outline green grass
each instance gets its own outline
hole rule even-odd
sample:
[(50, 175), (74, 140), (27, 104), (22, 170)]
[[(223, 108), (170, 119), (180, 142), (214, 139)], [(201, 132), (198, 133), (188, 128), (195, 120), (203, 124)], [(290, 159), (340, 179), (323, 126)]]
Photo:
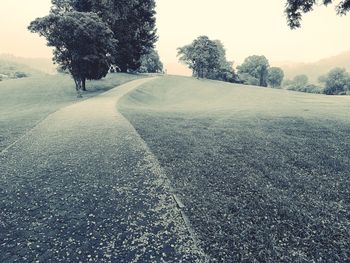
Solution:
[[(63, 107), (82, 100), (77, 98), (73, 80), (67, 75), (60, 75), (50, 76), (46, 76), (36, 77), (13, 80), (9, 80), (0, 82), (0, 151), (12, 143), (37, 123), (53, 112)], [(87, 83), (87, 87), (88, 91), (83, 95), (85, 99), (99, 94), (123, 83), (140, 77), (139, 75), (125, 74), (110, 74), (101, 81), (92, 81)]]
[(186, 207), (186, 211), (204, 249), (215, 262), (350, 262), (350, 97), (320, 95), (237, 85), (175, 77), (167, 77), (147, 84), (123, 98), (120, 109), (135, 127), (162, 165)]

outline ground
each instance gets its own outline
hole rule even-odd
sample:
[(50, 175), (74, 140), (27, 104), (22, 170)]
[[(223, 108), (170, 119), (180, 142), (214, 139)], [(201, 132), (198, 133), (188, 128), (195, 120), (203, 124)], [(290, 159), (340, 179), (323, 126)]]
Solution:
[(131, 125), (116, 109), (116, 102), (126, 93), (152, 79), (141, 79), (120, 86), (104, 94), (63, 108), (50, 115), (32, 129), (10, 147), (0, 153), (1, 172), (0, 179), (0, 262), (155, 262), (200, 262), (204, 255), (198, 248), (190, 235), (175, 201), (167, 179), (157, 161)]
[[(26, 132), (50, 114), (63, 107), (79, 101), (76, 97), (75, 93), (74, 82), (68, 75), (44, 75), (44, 76), (4, 81), (0, 82), (0, 151), (15, 141)], [(114, 87), (131, 80), (141, 77), (141, 76), (129, 74), (109, 74), (105, 79), (98, 81), (92, 81), (87, 83), (89, 91), (84, 94), (84, 99), (95, 96)]]
[(128, 94), (119, 105), (121, 111), (133, 125), (159, 161), (185, 206), (190, 220), (204, 250), (214, 262), (346, 262), (350, 261), (350, 161), (350, 97), (335, 97), (229, 84), (219, 82), (169, 77), (150, 83)]
[(136, 80), (103, 94), (77, 103), (73, 89), (60, 89), (70, 80), (64, 77), (39, 86), (34, 78), (23, 83), (20, 89), (17, 84), (0, 86), (1, 134), (6, 134), (0, 156), (0, 262), (236, 262), (350, 262), (350, 172), (350, 98), (310, 94), (179, 77), (167, 76), (156, 79)]

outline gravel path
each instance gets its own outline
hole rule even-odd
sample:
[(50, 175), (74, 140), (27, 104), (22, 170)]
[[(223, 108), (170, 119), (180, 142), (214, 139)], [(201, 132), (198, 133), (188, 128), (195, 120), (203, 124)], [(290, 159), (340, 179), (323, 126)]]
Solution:
[(172, 195), (166, 179), (157, 161), (132, 126), (116, 109), (116, 102), (126, 93), (151, 79), (142, 79), (128, 83), (101, 95), (65, 108), (51, 115), (10, 148), (0, 154), (0, 262), (169, 262), (201, 262), (200, 253), (189, 235)]

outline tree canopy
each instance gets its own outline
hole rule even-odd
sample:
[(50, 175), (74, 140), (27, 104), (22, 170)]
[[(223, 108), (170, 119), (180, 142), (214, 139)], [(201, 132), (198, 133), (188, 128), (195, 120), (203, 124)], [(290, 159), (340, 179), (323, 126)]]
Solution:
[(145, 73), (159, 73), (163, 71), (163, 65), (161, 61), (158, 53), (156, 50), (152, 49), (149, 53), (142, 56), (140, 60), (141, 64), (141, 65), (138, 70), (138, 72)]
[(113, 51), (117, 43), (113, 33), (109, 28), (107, 24), (102, 21), (99, 16), (93, 13), (87, 13), (72, 11), (61, 14), (51, 14), (42, 18), (38, 18), (32, 22), (28, 28), (32, 32), (39, 33), (40, 36), (44, 36), (47, 39), (48, 45), (54, 47), (54, 56), (53, 60), (60, 65), (62, 69), (70, 72), (74, 79), (78, 93), (84, 88), (86, 79), (100, 79), (107, 74), (112, 61), (110, 55)]
[(268, 71), (267, 81), (268, 85), (274, 88), (279, 87), (281, 87), (282, 82), (284, 77), (284, 73), (282, 69), (277, 67), (271, 67)]
[(350, 75), (346, 70), (345, 68), (333, 68), (327, 75), (320, 77), (320, 81), (325, 83), (324, 93), (328, 95), (342, 94), (343, 93), (350, 91)]
[[(309, 12), (313, 10), (314, 6), (320, 2), (324, 5), (326, 5), (326, 6), (330, 4), (335, 1), (329, 0), (323, 0), (319, 1), (315, 0), (287, 0), (285, 12), (287, 16), (288, 24), (292, 29), (298, 28), (302, 25), (301, 24), (302, 15)], [(345, 15), (350, 9), (350, 0), (343, 0), (338, 3), (336, 8), (337, 12), (337, 14), (341, 15)]]
[(140, 60), (141, 56), (149, 53), (157, 39), (155, 24), (156, 21), (155, 16), (155, 0), (70, 0), (52, 0), (53, 6), (52, 11), (58, 13), (62, 13), (73, 10), (80, 12), (92, 12), (98, 14), (109, 26), (114, 33), (115, 37), (118, 41), (118, 45), (112, 55), (115, 63), (122, 72), (133, 71), (137, 70), (141, 64)]
[(204, 78), (220, 80), (234, 82), (236, 78), (235, 79), (235, 74), (232, 66), (232, 62), (227, 61), (226, 56), (226, 52), (224, 47), (221, 41), (217, 40), (211, 40), (206, 36), (201, 36), (196, 39), (190, 44), (183, 47), (178, 48), (178, 56), (180, 61), (188, 66), (192, 71), (194, 76), (200, 78)]
[(243, 64), (237, 67), (239, 79), (245, 84), (250, 85), (255, 85), (265, 87), (268, 85), (267, 80), (269, 67), (269, 62), (265, 56), (263, 56), (253, 55), (248, 57), (244, 60)]

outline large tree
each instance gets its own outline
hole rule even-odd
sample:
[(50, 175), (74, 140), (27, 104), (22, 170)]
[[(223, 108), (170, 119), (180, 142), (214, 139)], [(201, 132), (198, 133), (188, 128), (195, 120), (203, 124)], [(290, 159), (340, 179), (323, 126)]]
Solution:
[(70, 10), (75, 10), (81, 12), (93, 12), (99, 15), (109, 26), (114, 33), (118, 41), (118, 45), (112, 55), (115, 63), (119, 67), (122, 72), (132, 71), (136, 70), (141, 66), (141, 56), (149, 53), (157, 39), (155, 24), (156, 21), (155, 16), (155, 0), (52, 0), (53, 5), (52, 12), (66, 12)]
[(94, 13), (86, 13), (73, 11), (69, 11), (62, 14), (51, 14), (42, 18), (38, 18), (32, 22), (28, 28), (32, 32), (38, 33), (46, 38), (48, 46), (54, 47), (54, 62), (60, 65), (63, 70), (68, 70), (71, 74), (75, 82), (78, 94), (80, 97), (80, 91), (85, 88), (85, 83), (86, 79), (100, 79), (107, 74), (111, 64), (111, 58), (110, 54), (113, 50), (117, 42), (114, 37), (113, 33), (106, 24)]
[(235, 75), (232, 67), (232, 63), (226, 60), (226, 52), (223, 45), (220, 41), (216, 40), (215, 41), (211, 40), (206, 36), (201, 36), (196, 39), (190, 44), (183, 47), (178, 48), (178, 52), (179, 60), (188, 66), (193, 72), (193, 76), (200, 78), (205, 78), (235, 82)]
[[(324, 5), (328, 5), (335, 1), (329, 0), (323, 0), (319, 1), (315, 0), (287, 0), (285, 13), (286, 13), (288, 21), (288, 25), (293, 29), (297, 28), (301, 26), (301, 21), (303, 13), (307, 13), (313, 10), (313, 8), (316, 4), (321, 3)], [(340, 15), (345, 15), (350, 9), (350, 0), (341, 0), (343, 1), (338, 1), (337, 8), (337, 13)]]
[(264, 56), (253, 55), (246, 58), (242, 65), (241, 65), (237, 67), (240, 80), (243, 81), (244, 84), (255, 85), (266, 87), (268, 85), (267, 81), (269, 66), (270, 68), (269, 63), (266, 57)]

